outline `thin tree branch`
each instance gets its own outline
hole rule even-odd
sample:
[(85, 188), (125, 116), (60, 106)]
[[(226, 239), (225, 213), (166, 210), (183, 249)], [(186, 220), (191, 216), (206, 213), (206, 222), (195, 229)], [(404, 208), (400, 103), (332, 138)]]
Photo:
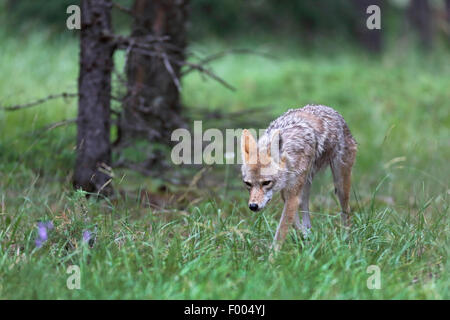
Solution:
[(49, 125), (44, 128), (45, 131), (49, 131), (59, 127), (67, 125), (76, 123), (77, 119), (75, 118), (71, 119), (68, 119), (53, 123)]
[(169, 58), (167, 54), (163, 52), (162, 55), (164, 64), (166, 69), (169, 73), (170, 74), (173, 81), (179, 92), (181, 92), (181, 85), (179, 80), (175, 73), (171, 64), (170, 63)]
[(32, 136), (38, 135), (38, 136), (48, 132), (59, 127), (60, 127), (76, 123), (77, 119), (75, 118), (73, 119), (68, 119), (52, 123), (46, 126), (41, 129), (36, 133), (36, 132), (31, 133)]
[(7, 107), (0, 106), (0, 110), (9, 111), (14, 111), (28, 108), (47, 102), (47, 101), (59, 98), (68, 98), (77, 97), (79, 93), (65, 93), (65, 92), (60, 94), (50, 95), (44, 98), (39, 99), (33, 102), (28, 103), (20, 105), (6, 106)]
[(123, 12), (128, 14), (133, 15), (133, 11), (130, 9), (119, 4), (115, 2), (112, 3), (113, 7), (114, 8), (115, 8)]
[(117, 35), (107, 31), (103, 31), (102, 34), (102, 38), (111, 42), (116, 45), (118, 49), (127, 49), (131, 45), (138, 45), (146, 48), (153, 49), (152, 45), (156, 43), (163, 43), (171, 38), (167, 36), (162, 36), (160, 37), (149, 35), (138, 37), (127, 36)]
[(236, 90), (233, 86), (229, 84), (224, 80), (212, 72), (201, 65), (193, 63), (187, 62), (188, 61), (183, 62), (179, 61), (175, 61), (175, 63), (180, 64), (178, 65), (183, 66), (185, 65), (202, 73), (205, 74), (215, 80), (222, 84), (225, 87), (232, 91), (236, 91)]
[[(200, 65), (204, 65), (209, 63), (215, 60), (217, 60), (227, 55), (232, 54), (247, 54), (258, 55), (267, 58), (272, 59), (276, 59), (276, 57), (272, 55), (265, 53), (257, 52), (250, 49), (230, 49), (220, 52), (216, 53), (206, 57), (206, 58), (202, 59), (197, 63)], [(188, 73), (196, 69), (194, 68), (188, 68), (188, 69), (182, 72), (181, 75), (183, 76)]]
[[(201, 65), (185, 61), (176, 60), (167, 55), (168, 58), (174, 63), (180, 66), (187, 66), (200, 72), (206, 75), (220, 83), (229, 90), (233, 91), (237, 90), (233, 86), (229, 84), (224, 80), (212, 72)], [(152, 57), (157, 57), (164, 60), (164, 54), (160, 53), (155, 50), (148, 50), (147, 48), (143, 47), (139, 44), (135, 43), (135, 47), (133, 51), (143, 55), (146, 55)]]

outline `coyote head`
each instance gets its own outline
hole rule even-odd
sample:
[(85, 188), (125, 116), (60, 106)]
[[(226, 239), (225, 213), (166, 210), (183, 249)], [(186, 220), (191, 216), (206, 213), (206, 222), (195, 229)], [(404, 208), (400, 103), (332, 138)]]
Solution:
[(243, 181), (250, 193), (249, 204), (250, 211), (258, 211), (264, 208), (271, 199), (274, 192), (284, 189), (286, 182), (285, 158), (280, 153), (280, 136), (279, 131), (275, 131), (269, 134), (264, 134), (257, 143), (251, 133), (246, 129), (242, 131), (241, 141), (242, 167), (241, 169)]

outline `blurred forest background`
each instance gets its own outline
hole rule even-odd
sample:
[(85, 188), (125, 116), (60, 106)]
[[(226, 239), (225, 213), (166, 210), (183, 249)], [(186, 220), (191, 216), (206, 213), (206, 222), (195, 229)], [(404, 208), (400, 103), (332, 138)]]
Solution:
[[(355, 298), (448, 298), (448, 217), (450, 138), (450, 0), (317, 0), (285, 1), (134, 0), (96, 1), (52, 0), (44, 1), (0, 0), (0, 248), (0, 297), (15, 298)], [(275, 201), (265, 213), (255, 218), (248, 210), (238, 165), (174, 165), (170, 159), (172, 131), (178, 127), (191, 128), (195, 120), (203, 120), (203, 128), (264, 128), (284, 111), (311, 103), (331, 106), (343, 115), (360, 147), (353, 175), (352, 209), (355, 213), (355, 229), (351, 246), (335, 230), (337, 206), (330, 173), (326, 171), (313, 186), (311, 209), (316, 234), (309, 244), (293, 235), (278, 269), (267, 266), (265, 259), (282, 205)], [(94, 25), (82, 20), (82, 31), (66, 28), (67, 6), (84, 2)], [(81, 264), (87, 291), (68, 291), (65, 287), (65, 265)], [(365, 285), (365, 266), (378, 263), (385, 270), (384, 291), (368, 291)], [(53, 221), (45, 248), (35, 248), (36, 222)], [(381, 8), (381, 30), (370, 30), (366, 27), (367, 7), (374, 4)], [(108, 271), (95, 262), (113, 265), (116, 277), (109, 277)], [(44, 280), (56, 272), (50, 290)], [(86, 193), (99, 196), (105, 200), (85, 199)], [(33, 285), (17, 290), (27, 278)], [(290, 278), (291, 268), (303, 268)], [(82, 246), (87, 231), (89, 247)], [(352, 271), (352, 282), (345, 277)]]

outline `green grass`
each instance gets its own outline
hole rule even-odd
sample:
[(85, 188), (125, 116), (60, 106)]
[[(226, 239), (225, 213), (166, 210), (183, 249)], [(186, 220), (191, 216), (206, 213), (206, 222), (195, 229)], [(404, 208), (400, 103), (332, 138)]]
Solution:
[[(333, 106), (344, 115), (359, 145), (351, 203), (354, 214), (352, 230), (347, 234), (339, 227), (338, 205), (334, 197), (331, 176), (327, 171), (315, 182), (311, 199), (312, 231), (310, 238), (304, 240), (293, 229), (282, 250), (272, 263), (268, 261), (269, 249), (281, 209), (279, 197), (261, 214), (253, 214), (246, 208), (247, 198), (236, 167), (232, 167), (225, 196), (223, 181), (208, 189), (189, 192), (189, 198), (163, 210), (149, 208), (141, 191), (156, 190), (161, 181), (142, 177), (129, 171), (117, 170), (114, 185), (122, 193), (113, 200), (86, 201), (81, 193), (72, 191), (70, 184), (74, 159), (75, 129), (72, 125), (41, 134), (39, 129), (50, 123), (74, 117), (76, 113), (76, 100), (52, 100), (38, 107), (12, 113), (0, 112), (0, 299), (63, 299), (76, 298), (99, 299), (382, 299), (448, 299), (449, 203), (450, 116), (448, 52), (440, 50), (428, 56), (391, 49), (379, 59), (369, 58), (351, 48), (338, 49), (333, 52), (308, 51), (293, 45), (275, 45), (269, 41), (266, 45), (245, 43), (246, 47), (275, 54), (274, 60), (248, 55), (229, 56), (212, 64), (215, 72), (239, 89), (234, 93), (193, 73), (184, 79), (183, 101), (187, 106), (235, 111), (250, 107), (273, 105), (270, 113), (273, 118), (289, 108), (313, 102)], [(0, 84), (0, 104), (7, 105), (26, 102), (53, 93), (76, 90), (78, 49), (75, 39), (58, 38), (42, 32), (26, 37), (22, 42), (0, 33), (2, 69)], [(41, 249), (35, 248), (36, 222), (52, 220), (55, 226), (46, 244)], [(78, 265), (81, 270), (81, 290), (69, 290), (66, 285), (69, 265)], [(367, 289), (369, 265), (378, 265), (381, 271), (381, 290)], [(220, 50), (228, 45), (211, 41), (194, 45), (192, 49), (203, 54)], [(92, 248), (82, 242), (82, 232), (97, 227), (97, 241)], [(169, 194), (185, 191), (178, 186), (167, 184)], [(223, 167), (212, 167), (212, 171), (221, 174)], [(244, 46), (238, 41), (231, 46)]]

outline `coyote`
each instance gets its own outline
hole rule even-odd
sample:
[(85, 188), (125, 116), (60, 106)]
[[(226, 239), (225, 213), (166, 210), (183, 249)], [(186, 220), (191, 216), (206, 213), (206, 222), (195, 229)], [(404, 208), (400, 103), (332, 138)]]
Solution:
[[(243, 181), (250, 193), (249, 204), (249, 209), (253, 211), (262, 210), (271, 199), (274, 192), (281, 191), (281, 196), (284, 202), (284, 207), (272, 246), (275, 251), (279, 250), (292, 223), (306, 235), (311, 227), (309, 211), (309, 197), (311, 185), (314, 175), (321, 169), (330, 164), (335, 188), (342, 210), (341, 216), (344, 225), (348, 227), (350, 223), (350, 216), (349, 198), (351, 183), (351, 172), (357, 149), (357, 145), (343, 117), (336, 111), (329, 107), (320, 105), (308, 105), (299, 109), (291, 109), (272, 122), (257, 142), (248, 130), (243, 130), (241, 138), (242, 168)], [(302, 224), (297, 212), (299, 208), (302, 213)]]

